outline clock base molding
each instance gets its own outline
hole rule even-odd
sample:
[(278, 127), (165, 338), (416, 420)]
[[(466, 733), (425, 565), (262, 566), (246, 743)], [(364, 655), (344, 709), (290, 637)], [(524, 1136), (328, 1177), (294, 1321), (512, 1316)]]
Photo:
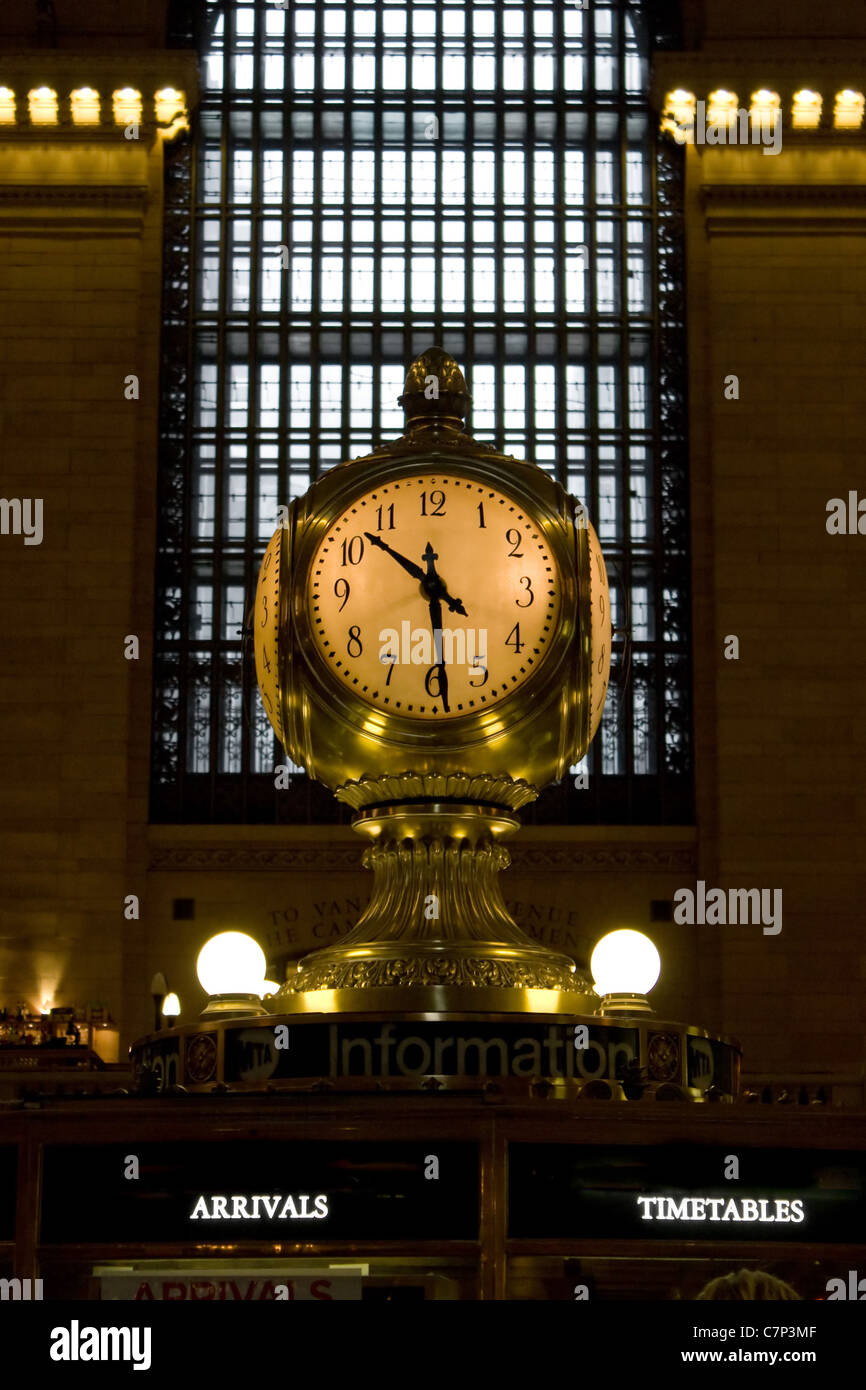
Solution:
[(506, 774), (497, 775), (473, 774), (463, 772), (423, 774), (407, 771), (401, 774), (359, 778), (335, 789), (335, 798), (360, 812), (363, 808), (387, 806), (410, 801), (471, 803), (515, 811), (537, 799), (539, 790), (522, 779), (515, 779)]
[[(366, 985), (362, 987), (308, 988), (300, 992), (281, 994), (264, 1002), (277, 1013), (287, 1016), (301, 1015), (310, 1018), (355, 1014), (391, 1020), (410, 1017), (437, 1019), (454, 1012), (469, 1015), (479, 1023), (496, 1014), (540, 1015), (573, 1018), (578, 1014), (589, 1014), (598, 1003), (598, 997), (593, 992), (491, 983), (461, 983), (457, 982)], [(481, 978), (490, 961), (459, 962), (443, 961), (444, 966), (478, 965)]]
[(361, 861), (374, 872), (371, 901), (356, 925), (341, 942), (303, 957), (269, 1006), (276, 1012), (299, 1012), (378, 1007), (366, 1001), (374, 994), (386, 1000), (385, 1007), (401, 1007), (396, 996), (407, 996), (406, 1009), (437, 1010), (453, 1005), (452, 991), (472, 1000), (472, 1008), (501, 1008), (500, 993), (509, 994), (508, 1007), (535, 1012), (566, 993), (571, 1013), (586, 1007), (593, 990), (588, 975), (567, 955), (532, 942), (507, 911), (498, 876), (511, 860), (500, 840), (520, 828), (515, 813), (480, 805), (431, 801), (365, 808), (356, 815), (352, 828), (371, 841)]
[(519, 980), (544, 980), (543, 967), (533, 973), (524, 963), (499, 963), (489, 957), (466, 958), (444, 957), (435, 964), (414, 959), (403, 961), (391, 959), (370, 963), (365, 971), (352, 969), (353, 963), (342, 963), (307, 977), (301, 990), (288, 990), (266, 1001), (267, 1006), (284, 1015), (333, 1015), (347, 1012), (381, 1014), (390, 1018), (405, 1015), (437, 1016), (453, 1010), (468, 1011), (478, 1018), (497, 1012), (533, 1015), (541, 1013), (572, 1016), (592, 1009), (599, 999), (589, 988), (548, 988), (536, 983), (519, 984)]
[[(512, 1009), (502, 1007), (505, 991), (499, 990), (500, 1010), (398, 1008), (389, 1000), (374, 1011), (339, 1009), (306, 1014), (263, 1013), (258, 1017), (209, 1017), (138, 1039), (131, 1049), (135, 1095), (155, 1095), (220, 1091), (306, 1094), (322, 1092), (481, 1092), (493, 1099), (637, 1101), (734, 1101), (739, 1091), (741, 1052), (736, 1040), (713, 1035), (702, 1029), (650, 1015), (607, 1017), (590, 1012), (583, 997), (584, 1010), (568, 1010), (547, 991), (548, 1007), (530, 1011), (525, 998)], [(314, 995), (298, 996), (311, 1009)]]

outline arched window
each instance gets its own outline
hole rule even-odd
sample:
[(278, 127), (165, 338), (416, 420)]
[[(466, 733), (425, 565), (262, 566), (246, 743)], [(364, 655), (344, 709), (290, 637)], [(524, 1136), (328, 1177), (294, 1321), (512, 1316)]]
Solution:
[(289, 790), (275, 790), (274, 767), (283, 761), (258, 700), (252, 663), (243, 659), (241, 631), (264, 547), (276, 525), (278, 505), (300, 495), (320, 472), (402, 432), (397, 401), (406, 367), (419, 350), (438, 342), (462, 364), (474, 399), (472, 432), (551, 470), (587, 504), (610, 562), (616, 666), (601, 733), (588, 754), (589, 788), (578, 791), (572, 778), (546, 791), (527, 819), (619, 823), (684, 822), (692, 818), (688, 573), (680, 179), (682, 150), (658, 145), (647, 90), (655, 5), (618, 0), (586, 6), (553, 0), (286, 0), (211, 0), (204, 58), (204, 92), (191, 143), (167, 151), (162, 439), (151, 816), (159, 821), (335, 820), (342, 814), (330, 794), (299, 774)]

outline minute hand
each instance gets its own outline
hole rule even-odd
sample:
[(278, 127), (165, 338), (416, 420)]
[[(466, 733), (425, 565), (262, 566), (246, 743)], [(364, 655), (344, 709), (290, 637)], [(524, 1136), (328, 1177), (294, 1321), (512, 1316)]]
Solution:
[(441, 698), (444, 711), (450, 714), (450, 708), (448, 700), (448, 684), (446, 668), (443, 653), (442, 608), (440, 599), (436, 596), (430, 596), (428, 600), (433, 637), (434, 649), (434, 662), (433, 669), (438, 672), (439, 684), (439, 694)]
[(363, 533), (371, 543), (389, 554), (413, 577), (421, 581), (425, 576), (424, 571), (410, 560), (393, 549), (379, 537), (369, 532)]

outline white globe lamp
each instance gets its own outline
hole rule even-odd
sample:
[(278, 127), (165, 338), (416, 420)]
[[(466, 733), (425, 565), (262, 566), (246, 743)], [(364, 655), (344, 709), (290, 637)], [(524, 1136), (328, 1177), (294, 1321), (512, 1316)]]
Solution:
[(176, 1019), (181, 1014), (181, 1007), (178, 995), (174, 992), (170, 992), (165, 996), (162, 1007), (162, 1013), (167, 1022), (169, 1027), (173, 1027)]
[(629, 929), (621, 929), (606, 934), (593, 949), (590, 966), (596, 992), (601, 998), (597, 1013), (605, 1015), (651, 1014), (652, 1010), (646, 997), (659, 978), (661, 963), (659, 953), (653, 942), (641, 932)]
[(261, 1001), (262, 984), (267, 964), (264, 952), (253, 938), (242, 932), (228, 931), (217, 934), (204, 944), (197, 958), (196, 971), (199, 982), (210, 998), (201, 1016), (226, 1015), (260, 1015), (263, 1011)]

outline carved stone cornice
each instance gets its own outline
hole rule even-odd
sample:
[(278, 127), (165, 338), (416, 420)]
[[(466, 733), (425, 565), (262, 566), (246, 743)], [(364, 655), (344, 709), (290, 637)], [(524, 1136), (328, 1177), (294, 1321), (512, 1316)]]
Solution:
[(706, 205), (712, 203), (737, 202), (780, 202), (858, 204), (866, 207), (866, 185), (830, 183), (788, 184), (763, 182), (747, 183), (728, 183), (703, 184), (700, 190), (702, 202)]
[[(188, 845), (151, 846), (149, 864), (151, 871), (166, 873), (183, 872), (198, 873), (233, 872), (316, 873), (329, 874), (335, 872), (362, 873), (362, 845), (349, 844), (344, 846), (303, 846), (239, 845), (233, 847)], [(598, 872), (602, 873), (693, 874), (697, 871), (697, 846), (693, 844), (559, 844), (517, 844), (510, 845), (511, 874)]]
[(827, 183), (788, 183), (754, 182), (701, 184), (700, 199), (704, 213), (706, 230), (709, 235), (804, 235), (823, 235), (866, 234), (866, 185)]
[(157, 872), (272, 872), (331, 873), (335, 871), (361, 873), (363, 845), (353, 843), (345, 846), (298, 846), (284, 847), (241, 845), (233, 847), (199, 846), (151, 846), (148, 868)]
[(0, 184), (0, 234), (37, 237), (55, 237), (60, 234), (85, 234), (89, 236), (141, 236), (150, 197), (148, 186), (140, 184), (63, 184), (15, 182)]
[(0, 185), (0, 203), (42, 203), (67, 204), (71, 202), (106, 204), (111, 203), (131, 206), (145, 210), (149, 197), (149, 188), (142, 184), (53, 184), (7, 183)]
[(559, 872), (563, 873), (586, 872), (675, 873), (689, 874), (697, 871), (697, 846), (693, 844), (680, 846), (645, 844), (613, 845), (514, 845), (509, 847), (512, 873), (522, 874)]

